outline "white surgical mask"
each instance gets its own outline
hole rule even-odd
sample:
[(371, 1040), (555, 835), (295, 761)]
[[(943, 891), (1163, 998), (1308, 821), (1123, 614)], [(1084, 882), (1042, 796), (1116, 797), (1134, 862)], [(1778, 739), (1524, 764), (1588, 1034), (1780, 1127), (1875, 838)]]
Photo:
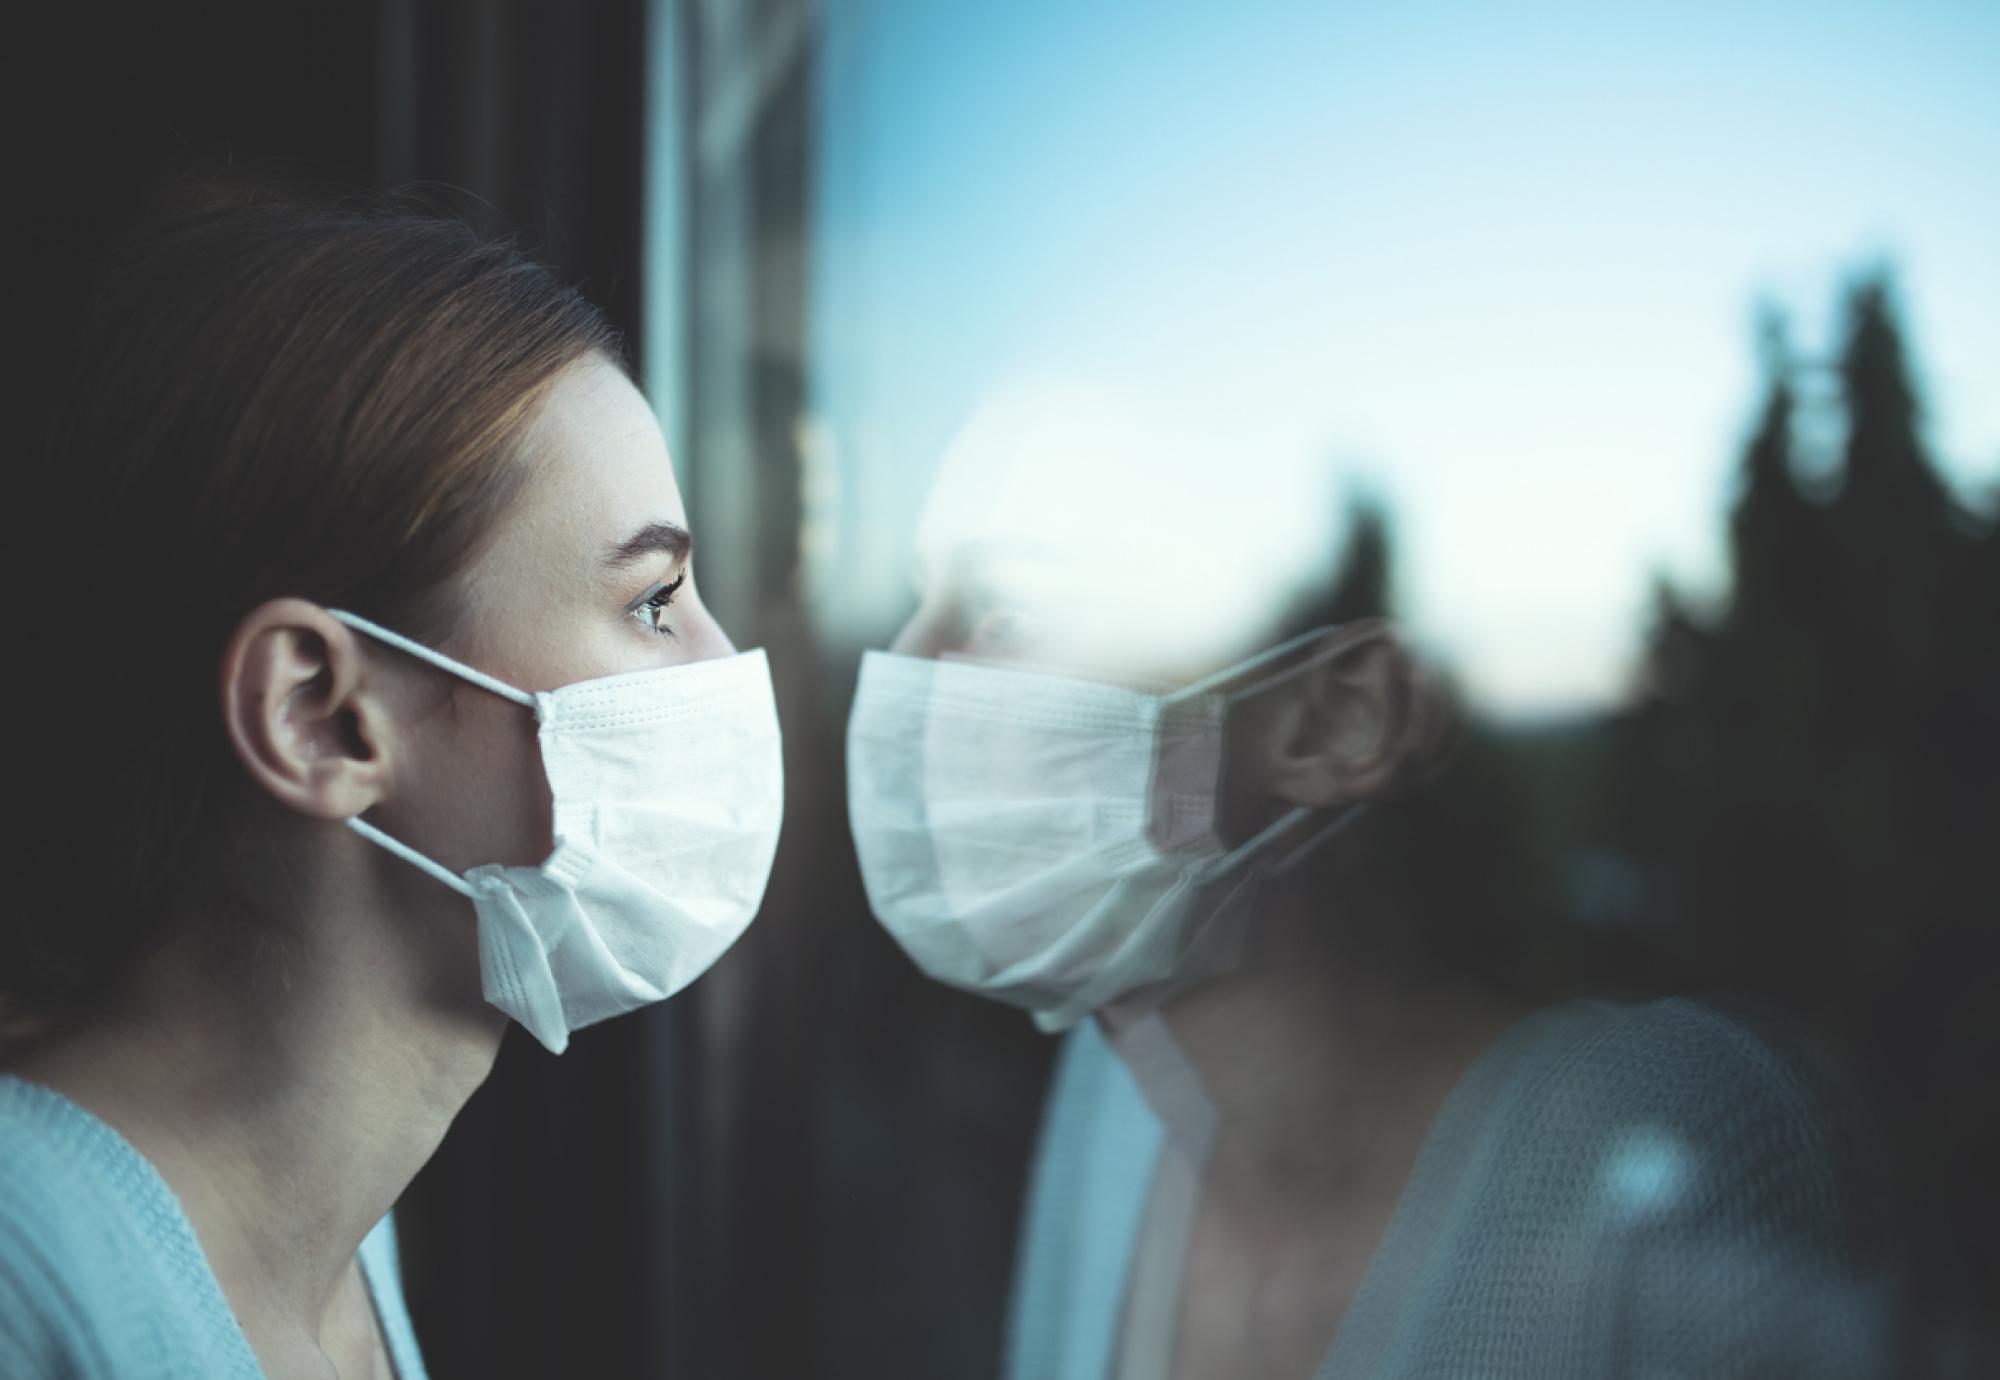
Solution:
[[(848, 732), (849, 819), (871, 908), (923, 971), (938, 980), (1026, 1008), (1045, 1030), (1058, 1030), (1143, 988), (1165, 991), (1226, 968), (1237, 954), (1250, 901), (1261, 881), (1289, 866), (1355, 812), (1294, 809), (1233, 849), (1216, 834), (1225, 726), (1231, 704), (1311, 665), (1342, 644), (1321, 629), (1171, 695), (1154, 695), (1087, 680), (1017, 669), (874, 652), (865, 654)], [(1327, 647), (1259, 680), (1256, 674), (1323, 639)]]
[(553, 804), (554, 851), (537, 867), (481, 865), (460, 876), (355, 816), (349, 827), (469, 897), (476, 911), (484, 995), (554, 1053), (566, 1049), (569, 1032), (671, 996), (701, 976), (746, 929), (762, 901), (780, 829), (783, 791), (780, 735), (768, 665), (762, 651), (602, 677), (538, 693), (524, 692), (353, 614), (329, 609), (339, 621), (534, 711)]

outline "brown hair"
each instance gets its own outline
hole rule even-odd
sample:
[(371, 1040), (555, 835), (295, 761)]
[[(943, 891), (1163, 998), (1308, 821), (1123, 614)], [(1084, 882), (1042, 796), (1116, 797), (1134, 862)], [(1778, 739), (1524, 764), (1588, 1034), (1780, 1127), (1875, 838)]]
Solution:
[(306, 202), (288, 196), (184, 213), (117, 247), (75, 334), (68, 389), (53, 402), (47, 447), (30, 475), (34, 587), (14, 590), (31, 632), (15, 646), (33, 658), (35, 703), (18, 721), (53, 752), (22, 764), (30, 884), (0, 928), (0, 1030), (25, 1035), (82, 1014), (191, 909), (216, 912), (217, 857), (247, 784), (224, 735), (215, 680), (221, 652), (239, 620), (260, 602), (289, 594), (356, 611), (424, 640), (449, 643), (459, 577), (529, 477), (515, 444), (547, 385), (562, 368), (595, 351), (624, 364), (619, 340), (593, 306), (510, 244), (486, 240), (461, 223), (388, 202)]

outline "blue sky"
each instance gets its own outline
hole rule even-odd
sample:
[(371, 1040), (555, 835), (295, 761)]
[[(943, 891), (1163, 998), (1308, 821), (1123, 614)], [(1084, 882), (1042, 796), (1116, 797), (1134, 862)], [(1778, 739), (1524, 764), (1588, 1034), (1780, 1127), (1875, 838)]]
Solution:
[(1019, 373), (1115, 373), (1200, 416), (1247, 504), (1302, 543), (1338, 513), (1328, 487), (1366, 481), (1395, 509), (1407, 621), (1502, 715), (1560, 713), (1609, 703), (1624, 683), (1656, 571), (1711, 592), (1721, 583), (1720, 517), (1758, 389), (1751, 327), (1760, 298), (1790, 309), (1799, 346), (1818, 354), (1833, 344), (1835, 294), (1850, 271), (1881, 258), (1895, 265), (1940, 462), (1967, 494), (1983, 501), (2000, 476), (2000, 3), (1499, 6), (1429, 0), (1391, 5), (832, 2), (824, 10), (817, 200), (811, 563), (815, 597), (836, 635), (875, 636), (906, 604), (910, 533), (941, 452), (981, 399)]

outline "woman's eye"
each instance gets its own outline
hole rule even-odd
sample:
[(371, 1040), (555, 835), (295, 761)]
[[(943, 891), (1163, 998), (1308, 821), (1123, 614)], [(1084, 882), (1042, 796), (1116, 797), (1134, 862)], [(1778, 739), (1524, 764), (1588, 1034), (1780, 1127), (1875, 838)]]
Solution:
[(649, 631), (661, 636), (674, 637), (674, 632), (662, 621), (675, 596), (687, 578), (687, 573), (685, 570), (671, 582), (658, 587), (632, 610), (633, 614)]

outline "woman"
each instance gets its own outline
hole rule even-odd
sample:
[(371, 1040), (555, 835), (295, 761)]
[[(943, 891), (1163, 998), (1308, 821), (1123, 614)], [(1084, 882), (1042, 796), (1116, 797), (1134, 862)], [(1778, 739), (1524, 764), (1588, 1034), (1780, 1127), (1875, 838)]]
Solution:
[(600, 314), (538, 266), (454, 223), (385, 208), (250, 203), (191, 215), (123, 248), (98, 297), (31, 508), (67, 540), (60, 593), (26, 613), (48, 676), (26, 722), (56, 751), (27, 765), (33, 882), (10, 916), (0, 977), (9, 1031), (0, 1095), (0, 1375), (421, 1377), (396, 1273), (391, 1207), (490, 1070), (509, 1016), (558, 1052), (572, 1029), (669, 996), (701, 973), (750, 921), (770, 867), (782, 802), (776, 719), (762, 653), (737, 654), (695, 590), (686, 518), (661, 435)]
[(1516, 921), (1528, 914), (1503, 800), (1482, 795), (1469, 758), (1450, 754), (1452, 707), (1422, 663), (1379, 618), (1287, 632), (1290, 591), (1254, 466), (1190, 446), (1191, 430), (1117, 396), (1042, 386), (1009, 395), (975, 418), (948, 457), (925, 527), (920, 604), (891, 651), (865, 657), (848, 739), (852, 824), (872, 907), (913, 958), (935, 978), (1026, 1008), (1045, 1030), (1070, 1030), (1050, 1100), (1021, 1244), (1007, 1373), (1027, 1380), (1162, 1380), (1166, 1377), (1719, 1376), (1879, 1374), (1874, 1287), (1854, 1271), (1858, 1216), (1807, 1081), (1744, 1023), (1696, 1002), (1559, 1001), (1502, 977), (1531, 954)]

